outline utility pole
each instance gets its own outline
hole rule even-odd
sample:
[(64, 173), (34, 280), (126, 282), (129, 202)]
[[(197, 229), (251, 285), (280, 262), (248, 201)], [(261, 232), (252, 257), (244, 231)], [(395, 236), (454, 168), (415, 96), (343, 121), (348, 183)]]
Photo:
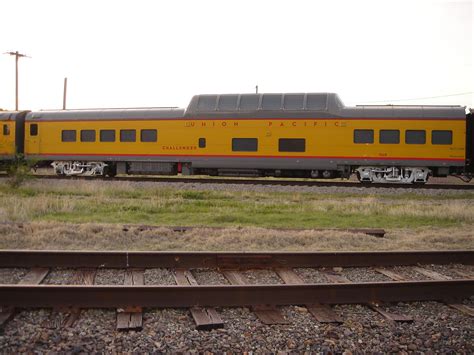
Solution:
[(65, 77), (64, 80), (63, 98), (63, 110), (67, 109), (66, 108), (66, 103), (67, 87), (67, 77)]
[(25, 57), (32, 58), (24, 54), (20, 54), (17, 50), (16, 52), (7, 52), (3, 54), (8, 54), (16, 57), (15, 60), (16, 64), (15, 81), (16, 85), (15, 86), (15, 110), (18, 111), (18, 61), (20, 57)]

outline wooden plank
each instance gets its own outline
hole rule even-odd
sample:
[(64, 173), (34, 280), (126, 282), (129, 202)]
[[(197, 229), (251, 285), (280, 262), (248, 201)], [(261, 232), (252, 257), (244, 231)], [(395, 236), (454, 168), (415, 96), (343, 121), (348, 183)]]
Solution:
[(335, 283), (351, 283), (351, 281), (344, 276), (336, 273), (330, 272), (322, 272), (322, 273), (330, 282)]
[(454, 272), (455, 272), (462, 277), (467, 279), (471, 279), (474, 278), (474, 274), (470, 272), (461, 270), (454, 270)]
[[(305, 306), (308, 310), (315, 318), (318, 322), (323, 323), (343, 323), (342, 319), (336, 314), (330, 306), (316, 303), (314, 304), (306, 304)], [(276, 272), (283, 281), (287, 284), (305, 284), (304, 280), (292, 269), (288, 268), (279, 268), (275, 270)]]
[[(18, 283), (24, 285), (32, 285), (39, 284), (42, 282), (49, 272), (49, 268), (43, 268), (37, 267), (39, 268), (33, 268), (28, 271)], [(0, 330), (5, 326), (7, 322), (13, 318), (16, 312), (15, 307), (2, 307), (0, 310)]]
[(419, 273), (432, 279), (441, 281), (446, 280), (451, 280), (452, 278), (448, 276), (441, 274), (437, 272), (420, 267), (413, 267), (413, 271), (414, 270)]
[(315, 318), (318, 322), (323, 323), (343, 323), (342, 318), (337, 314), (334, 311), (329, 305), (314, 303), (316, 304), (309, 304), (305, 305), (308, 310)]
[(385, 317), (386, 319), (397, 322), (413, 322), (413, 318), (410, 316), (403, 315), (390, 312), (384, 310), (378, 305), (370, 303), (366, 304), (373, 310)]
[[(196, 325), (196, 329), (201, 330), (209, 330), (216, 329), (224, 327), (224, 323), (215, 308), (209, 307), (204, 308), (200, 307), (192, 307), (190, 311)], [(192, 274), (191, 270), (183, 269), (177, 269), (173, 272), (177, 285), (198, 285), (197, 281)]]
[[(451, 280), (452, 277), (430, 270), (420, 267), (413, 267), (413, 269), (419, 273), (432, 279), (441, 281), (446, 280)], [(468, 306), (459, 303), (455, 303), (445, 299), (444, 303), (448, 306), (470, 316), (474, 316), (474, 309)], [(473, 275), (457, 270), (454, 271), (464, 277), (471, 278)]]
[[(270, 325), (275, 324), (287, 324), (289, 323), (284, 317), (278, 308), (272, 305), (260, 305), (251, 307), (252, 310), (262, 323)], [(234, 285), (245, 285), (249, 283), (245, 280), (245, 276), (241, 272), (234, 270), (221, 270), (222, 274), (226, 277), (229, 282)]]
[[(77, 307), (73, 307), (69, 308), (57, 308), (53, 309), (48, 318), (43, 324), (44, 327), (52, 329), (59, 329), (64, 328), (73, 327), (78, 320), (81, 313), (81, 309)], [(74, 272), (72, 284), (83, 285), (93, 285), (95, 280), (96, 273), (97, 269), (79, 269)]]
[[(378, 306), (373, 304), (368, 303), (367, 306), (380, 314), (389, 320), (399, 322), (409, 322), (413, 321), (412, 317), (399, 314), (392, 313), (385, 311)], [(350, 283), (351, 281), (345, 277), (345, 276), (330, 272), (324, 272), (325, 276), (327, 277), (329, 281), (336, 283)], [(396, 278), (401, 278), (401, 275), (396, 274), (384, 269), (379, 269), (387, 272), (392, 276)]]
[[(117, 309), (117, 317), (116, 330), (142, 329), (143, 325), (143, 311), (141, 307), (131, 307), (127, 308), (121, 308)], [(144, 285), (144, 269), (129, 269), (125, 271), (124, 280), (124, 285)]]
[(386, 269), (382, 268), (374, 268), (374, 270), (386, 276), (395, 281), (406, 281), (406, 278), (402, 275)]
[(282, 280), (287, 284), (303, 284), (305, 283), (303, 279), (292, 269), (288, 268), (277, 268), (279, 269), (275, 269), (275, 271)]
[(19, 284), (32, 285), (39, 284), (42, 282), (49, 272), (49, 268), (43, 268), (37, 267), (39, 268), (34, 268), (30, 269), (26, 275), (19, 281)]
[(448, 306), (454, 309), (456, 309), (469, 316), (474, 317), (474, 308), (468, 306), (463, 304), (455, 303), (447, 303)]

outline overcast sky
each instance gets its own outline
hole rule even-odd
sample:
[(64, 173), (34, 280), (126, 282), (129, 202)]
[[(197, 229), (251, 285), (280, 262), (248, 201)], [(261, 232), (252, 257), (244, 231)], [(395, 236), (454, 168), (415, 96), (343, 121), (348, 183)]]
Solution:
[[(20, 59), (20, 109), (62, 108), (63, 77), (68, 77), (68, 108), (166, 106), (186, 107), (193, 94), (254, 92), (257, 84), (260, 92), (337, 92), (346, 104), (379, 103), (410, 104), (456, 104), (474, 107), (474, 94), (425, 99), (420, 98), (474, 92), (473, 45), (473, 1), (424, 1), (420, 0), (368, 1), (314, 1), (240, 0), (104, 1), (0, 0), (1, 27), (0, 52), (19, 51), (32, 57)], [(0, 53), (0, 108), (14, 109), (14, 58)]]

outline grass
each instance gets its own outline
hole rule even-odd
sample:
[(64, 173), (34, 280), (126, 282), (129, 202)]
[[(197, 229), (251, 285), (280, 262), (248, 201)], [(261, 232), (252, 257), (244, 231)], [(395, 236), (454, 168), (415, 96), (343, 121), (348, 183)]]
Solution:
[(394, 195), (376, 194), (372, 195), (313, 193), (196, 190), (191, 187), (184, 190), (159, 185), (124, 182), (80, 181), (70, 182), (60, 181), (32, 181), (15, 189), (0, 181), (0, 222), (20, 222), (41, 221), (75, 223), (118, 223), (168, 225), (188, 225), (310, 228), (332, 227), (347, 228), (403, 228), (472, 226), (474, 219), (474, 193), (470, 192), (436, 195), (405, 193)]
[(339, 251), (362, 250), (419, 250), (436, 249), (440, 250), (459, 249), (474, 249), (472, 227), (459, 227), (444, 229), (428, 227), (413, 229), (394, 229), (389, 231), (384, 238), (338, 231), (316, 231), (312, 230), (298, 231), (284, 231), (251, 227), (218, 229), (194, 229), (181, 234), (162, 227), (151, 230), (143, 230), (137, 227), (129, 227), (125, 229), (119, 225), (97, 224), (93, 223), (77, 224), (50, 222), (35, 222), (26, 224), (0, 224), (0, 249), (47, 249), (84, 250), (157, 250), (230, 251)]

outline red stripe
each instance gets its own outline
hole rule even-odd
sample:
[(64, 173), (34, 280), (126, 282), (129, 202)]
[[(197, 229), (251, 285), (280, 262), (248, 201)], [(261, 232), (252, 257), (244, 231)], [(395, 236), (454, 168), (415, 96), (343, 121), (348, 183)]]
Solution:
[(350, 120), (379, 120), (383, 121), (388, 120), (404, 120), (427, 121), (465, 121), (465, 117), (461, 118), (399, 118), (395, 117), (387, 118), (362, 118), (340, 117), (318, 118), (253, 118), (248, 118), (120, 118), (98, 119), (65, 119), (61, 120), (45, 119), (30, 119), (26, 122), (34, 123), (43, 122), (97, 122), (120, 121), (201, 121), (205, 120), (214, 121), (233, 121), (248, 120), (265, 121), (286, 120), (290, 121), (299, 120), (314, 120), (318, 121), (335, 120), (343, 121)]
[(464, 158), (424, 158), (402, 157), (360, 157), (338, 156), (275, 156), (267, 155), (263, 156), (251, 155), (210, 155), (196, 154), (192, 155), (188, 154), (100, 154), (96, 153), (92, 154), (88, 153), (83, 154), (57, 153), (44, 153), (40, 154), (27, 154), (33, 156), (104, 156), (134, 157), (191, 157), (229, 158), (272, 158), (295, 159), (325, 159), (370, 160), (417, 160), (440, 161), (464, 161)]

